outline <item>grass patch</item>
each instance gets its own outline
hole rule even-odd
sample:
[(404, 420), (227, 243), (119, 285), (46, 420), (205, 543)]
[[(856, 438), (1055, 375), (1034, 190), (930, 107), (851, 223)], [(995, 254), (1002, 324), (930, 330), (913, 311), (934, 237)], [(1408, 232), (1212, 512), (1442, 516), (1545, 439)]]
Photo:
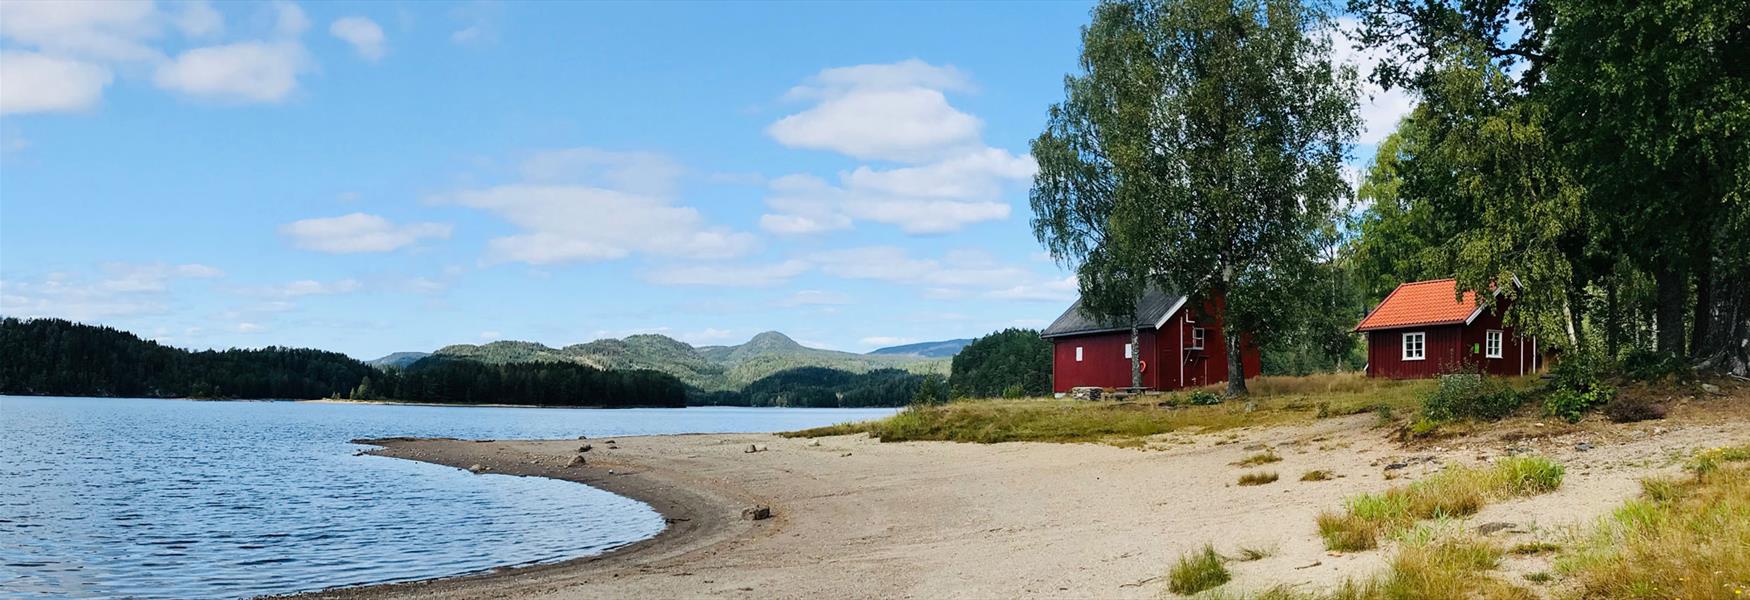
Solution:
[(1492, 575), (1502, 555), (1502, 550), (1485, 541), (1465, 536), (1452, 536), (1436, 528), (1424, 528), (1402, 545), (1385, 572), (1367, 579), (1346, 581), (1331, 591), (1320, 593), (1297, 590), (1288, 586), (1279, 586), (1250, 594), (1238, 594), (1217, 590), (1198, 597), (1203, 600), (1465, 600), (1529, 600), (1537, 597), (1529, 591), (1509, 584)]
[[(1573, 582), (1583, 597), (1634, 598), (1741, 598), (1750, 595), (1750, 463), (1750, 445), (1715, 449), (1698, 454), (1690, 466), (1697, 474), (1693, 478), (1649, 480), (1643, 483), (1643, 495), (1620, 506), (1556, 559), (1557, 571)], [(1712, 465), (1701, 470), (1695, 465)]]
[(1562, 481), (1564, 470), (1560, 465), (1539, 457), (1522, 456), (1504, 459), (1486, 468), (1466, 467), (1450, 467), (1425, 479), (1378, 494), (1364, 494), (1347, 499), (1344, 513), (1325, 512), (1318, 519), (1319, 531), (1329, 550), (1356, 551), (1377, 547), (1379, 536), (1400, 532), (1414, 525), (1418, 520), (1465, 517), (1477, 513), (1489, 500), (1540, 494), (1556, 489)]
[(1247, 562), (1259, 560), (1270, 557), (1275, 554), (1275, 548), (1252, 547), (1241, 546), (1237, 552), (1236, 560), (1243, 562)]
[(1279, 475), (1275, 472), (1254, 472), (1241, 475), (1237, 483), (1242, 486), (1251, 486), (1262, 485), (1275, 482), (1279, 479)]
[(1180, 430), (1215, 431), (1250, 426), (1312, 421), (1323, 404), (1326, 415), (1360, 414), (1379, 408), (1409, 410), (1418, 405), (1420, 396), (1434, 384), (1425, 380), (1403, 381), (1369, 379), (1358, 373), (1288, 377), (1260, 377), (1249, 380), (1250, 401), (1205, 405), (1170, 402), (1179, 396), (1142, 396), (1120, 401), (1086, 401), (1045, 399), (963, 400), (940, 405), (912, 407), (886, 419), (782, 433), (784, 437), (814, 437), (867, 433), (885, 442), (924, 440), (994, 443), (1017, 441), (1117, 443)]
[(1306, 482), (1317, 481), (1324, 481), (1333, 479), (1334, 475), (1330, 470), (1313, 470), (1305, 473), (1300, 477), (1300, 481)]
[(1511, 553), (1517, 555), (1535, 555), (1553, 552), (1561, 549), (1560, 545), (1554, 543), (1542, 541), (1520, 543), (1510, 549)]
[(1231, 577), (1224, 565), (1222, 559), (1209, 544), (1200, 550), (1182, 556), (1172, 568), (1168, 577), (1168, 589), (1175, 593), (1189, 595), (1222, 585), (1229, 581)]
[(1283, 459), (1272, 450), (1265, 450), (1265, 451), (1249, 456), (1236, 463), (1237, 466), (1247, 467), (1278, 462)]

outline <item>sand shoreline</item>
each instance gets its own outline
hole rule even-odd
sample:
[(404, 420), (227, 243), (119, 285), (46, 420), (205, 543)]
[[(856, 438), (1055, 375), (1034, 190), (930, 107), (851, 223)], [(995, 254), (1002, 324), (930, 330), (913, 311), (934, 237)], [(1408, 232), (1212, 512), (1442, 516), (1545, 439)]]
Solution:
[[(1750, 438), (1750, 423), (1742, 420), (1668, 421), (1573, 428), (1544, 423), (1416, 448), (1401, 447), (1367, 415), (1317, 420), (1309, 424), (1156, 437), (1148, 451), (1089, 444), (1010, 443), (989, 445), (930, 442), (883, 444), (859, 435), (806, 440), (762, 434), (702, 434), (605, 439), (536, 441), (376, 440), (376, 454), (465, 468), (478, 464), (502, 474), (551, 477), (582, 483), (647, 502), (672, 522), (660, 535), (594, 557), (447, 578), (306, 593), (302, 598), (600, 598), (604, 597), (857, 598), (1158, 598), (1165, 592), (1163, 575), (1177, 556), (1209, 543), (1230, 556), (1242, 548), (1269, 548), (1262, 560), (1230, 563), (1232, 592), (1283, 585), (1312, 591), (1380, 572), (1390, 549), (1347, 554), (1326, 552), (1316, 533), (1315, 516), (1357, 492), (1378, 491), (1451, 464), (1476, 464), (1529, 449), (1566, 464), (1569, 477), (1555, 493), (1489, 505), (1465, 525), (1508, 522), (1515, 526), (1497, 535), (1504, 544), (1522, 542), (1597, 518), (1638, 492), (1640, 477), (1677, 470), (1673, 455)], [(1238, 474), (1259, 470), (1279, 472), (1282, 480), (1266, 486), (1237, 486)], [(1548, 569), (1542, 558), (1514, 559), (1503, 565), (1504, 577)], [(1267, 446), (1283, 460), (1256, 468), (1233, 464)], [(770, 505), (772, 520), (742, 520), (742, 507)], [(584, 442), (593, 445), (586, 467), (564, 467)], [(1336, 473), (1331, 481), (1298, 482), (1299, 475), (1314, 468)]]

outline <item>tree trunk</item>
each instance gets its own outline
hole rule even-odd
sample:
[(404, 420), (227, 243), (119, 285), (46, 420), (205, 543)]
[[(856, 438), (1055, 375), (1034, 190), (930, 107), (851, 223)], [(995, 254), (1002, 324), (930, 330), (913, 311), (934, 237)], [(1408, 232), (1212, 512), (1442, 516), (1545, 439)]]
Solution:
[(1223, 324), (1223, 330), (1228, 372), (1226, 394), (1231, 397), (1243, 397), (1249, 394), (1244, 378), (1243, 361), (1243, 353), (1240, 333), (1224, 319)]
[(1705, 245), (1698, 253), (1700, 270), (1696, 273), (1696, 301), (1690, 338), (1691, 358), (1699, 358), (1706, 352), (1712, 323), (1713, 303), (1713, 276), (1711, 245)]
[(1586, 346), (1585, 342), (1583, 318), (1584, 314), (1581, 289), (1579, 285), (1570, 285), (1567, 294), (1567, 300), (1564, 309), (1568, 321), (1567, 326), (1568, 341), (1572, 349), (1583, 350)]
[(1139, 329), (1133, 319), (1133, 323), (1130, 329), (1130, 346), (1131, 386), (1134, 390), (1142, 388), (1142, 373), (1140, 363), (1141, 350), (1139, 340)]
[(1655, 326), (1657, 330), (1656, 335), (1656, 348), (1658, 352), (1680, 356), (1685, 355), (1685, 343), (1684, 320), (1688, 288), (1686, 278), (1681, 270), (1667, 260), (1656, 266), (1654, 275), (1656, 292)]

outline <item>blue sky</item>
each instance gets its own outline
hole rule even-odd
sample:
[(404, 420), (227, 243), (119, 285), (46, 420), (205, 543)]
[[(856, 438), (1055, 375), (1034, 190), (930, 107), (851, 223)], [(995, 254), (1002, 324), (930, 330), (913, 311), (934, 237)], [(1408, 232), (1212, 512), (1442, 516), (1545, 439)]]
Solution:
[[(643, 332), (659, 332), (699, 345), (738, 343), (763, 330), (781, 330), (810, 345), (857, 351), (895, 343), (975, 336), (1008, 326), (1043, 327), (1073, 299), (1075, 281), (1043, 254), (1029, 231), (1026, 191), (1034, 167), (1026, 149), (1075, 64), (1088, 4), (662, 3), (6, 3), (0, 18), (0, 313), (101, 322), (186, 348), (286, 345), (332, 349), (359, 357), (508, 338), (560, 345)], [(1368, 103), (1362, 157), (1408, 101), (1390, 95)]]

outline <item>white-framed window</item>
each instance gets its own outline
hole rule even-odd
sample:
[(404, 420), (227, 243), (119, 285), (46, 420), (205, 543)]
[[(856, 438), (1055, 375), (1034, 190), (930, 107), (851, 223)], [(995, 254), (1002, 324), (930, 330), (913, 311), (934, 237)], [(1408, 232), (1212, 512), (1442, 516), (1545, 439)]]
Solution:
[(1498, 359), (1503, 357), (1503, 331), (1499, 330), (1487, 330), (1485, 336), (1484, 348), (1486, 358), (1494, 358)]
[(1419, 360), (1424, 360), (1426, 357), (1425, 338), (1425, 332), (1402, 333), (1402, 360), (1408, 361)]
[(1205, 328), (1198, 327), (1192, 329), (1190, 349), (1203, 349), (1205, 346), (1207, 332)]
[(1077, 346), (1075, 349), (1075, 362), (1083, 362), (1083, 347)]
[(1124, 350), (1123, 354), (1125, 359), (1132, 358), (1133, 353), (1133, 349), (1132, 344), (1126, 343), (1124, 346)]

